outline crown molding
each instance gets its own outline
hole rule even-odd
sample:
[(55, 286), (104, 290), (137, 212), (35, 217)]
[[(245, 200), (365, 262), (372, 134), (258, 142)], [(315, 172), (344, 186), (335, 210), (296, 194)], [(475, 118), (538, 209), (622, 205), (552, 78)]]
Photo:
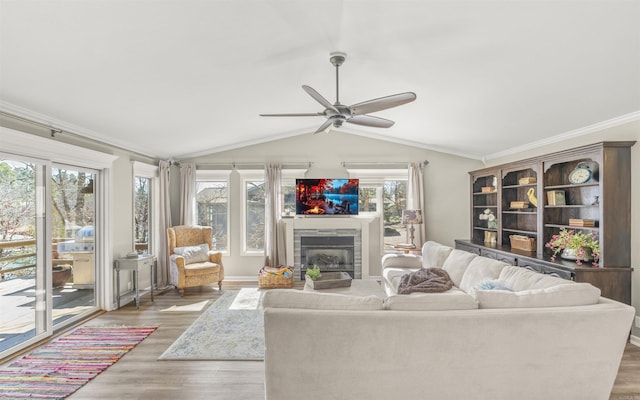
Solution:
[(506, 150), (490, 154), (482, 157), (482, 161), (492, 160), (536, 149), (548, 145), (553, 144), (574, 138), (586, 135), (640, 120), (640, 111), (634, 111), (620, 116), (581, 128), (540, 140), (529, 143), (521, 146), (517, 146)]
[(154, 159), (160, 158), (156, 155), (150, 154), (144, 149), (139, 149), (132, 147), (128, 144), (115, 141), (95, 131), (73, 124), (64, 121), (17, 105), (0, 100), (0, 113), (4, 114), (9, 118), (13, 118), (48, 129), (57, 130), (75, 137), (87, 140), (91, 140), (105, 145), (134, 153)]

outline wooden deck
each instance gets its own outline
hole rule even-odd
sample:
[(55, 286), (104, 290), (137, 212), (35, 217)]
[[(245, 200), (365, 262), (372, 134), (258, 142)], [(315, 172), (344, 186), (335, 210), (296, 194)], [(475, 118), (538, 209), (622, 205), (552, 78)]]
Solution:
[[(34, 336), (35, 290), (35, 278), (17, 278), (0, 282), (0, 352), (4, 351)], [(94, 308), (94, 289), (76, 289), (69, 285), (53, 289), (53, 308), (52, 313), (54, 325), (74, 316), (90, 311)]]
[[(188, 288), (182, 298), (174, 289), (160, 293), (156, 292), (155, 302), (151, 303), (148, 295), (143, 297), (139, 311), (132, 302), (116, 311), (105, 313), (83, 324), (89, 326), (112, 325), (142, 326), (147, 325), (158, 326), (158, 330), (145, 340), (119, 361), (71, 396), (70, 400), (130, 399), (183, 400), (211, 399), (222, 400), (249, 400), (264, 399), (264, 363), (257, 361), (157, 361), (158, 357), (181, 335), (201, 313), (202, 303), (217, 299), (222, 294), (214, 287)], [(640, 400), (640, 348), (628, 344), (610, 400)], [(223, 291), (248, 287), (256, 287), (256, 283), (223, 283)], [(291, 366), (291, 372), (295, 371), (295, 366)]]

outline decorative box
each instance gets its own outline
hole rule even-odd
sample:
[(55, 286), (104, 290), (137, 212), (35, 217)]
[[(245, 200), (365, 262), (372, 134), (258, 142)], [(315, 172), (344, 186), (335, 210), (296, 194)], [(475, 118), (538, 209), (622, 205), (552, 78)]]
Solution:
[(511, 248), (531, 252), (536, 250), (536, 239), (525, 236), (519, 235), (511, 235), (510, 240)]
[(482, 193), (490, 193), (495, 191), (495, 188), (493, 187), (482, 187), (481, 189)]
[(305, 275), (305, 285), (308, 286), (314, 290), (328, 289), (346, 287), (350, 287), (352, 280), (351, 276), (345, 272), (323, 272), (320, 277), (315, 280), (315, 281)]

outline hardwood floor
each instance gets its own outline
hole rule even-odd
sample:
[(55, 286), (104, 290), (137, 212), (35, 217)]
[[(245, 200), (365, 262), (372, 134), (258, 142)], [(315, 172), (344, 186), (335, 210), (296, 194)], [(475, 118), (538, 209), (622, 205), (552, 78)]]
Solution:
[[(201, 311), (174, 311), (179, 308), (218, 298), (222, 294), (213, 287), (186, 289), (185, 295), (181, 297), (173, 290), (155, 294), (155, 302), (151, 303), (148, 295), (143, 297), (139, 311), (132, 302), (116, 311), (103, 314), (83, 324), (89, 326), (112, 325), (143, 326), (159, 326), (156, 331), (120, 360), (71, 396), (71, 400), (129, 399), (180, 400), (202, 399), (229, 400), (264, 399), (264, 367), (262, 362), (246, 361), (158, 361), (157, 359), (184, 331), (199, 315)], [(628, 343), (610, 400), (640, 400), (640, 348)], [(224, 282), (223, 291), (245, 287), (256, 287), (255, 284), (230, 283)]]

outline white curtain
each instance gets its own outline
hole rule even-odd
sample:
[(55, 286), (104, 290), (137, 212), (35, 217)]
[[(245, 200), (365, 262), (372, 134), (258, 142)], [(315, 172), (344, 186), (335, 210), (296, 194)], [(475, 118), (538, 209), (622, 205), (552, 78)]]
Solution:
[(281, 221), (281, 211), (282, 207), (281, 202), (281, 165), (273, 164), (268, 163), (265, 167), (265, 265), (275, 266), (286, 265), (286, 261), (284, 237), (284, 225)]
[(163, 288), (167, 286), (169, 282), (169, 261), (168, 246), (167, 229), (172, 226), (171, 218), (170, 197), (170, 162), (166, 161), (160, 161), (159, 164), (159, 217), (159, 232), (160, 236), (159, 247), (159, 252), (157, 256), (157, 284), (159, 288)]
[(180, 168), (180, 189), (181, 187), (180, 194), (181, 203), (180, 210), (180, 225), (193, 225), (197, 224), (196, 211), (196, 165), (193, 163), (181, 163)]
[(423, 167), (423, 163), (410, 163), (408, 170), (407, 201), (406, 209), (418, 209), (422, 210), (423, 220), (423, 224), (414, 226), (415, 230), (414, 235), (414, 242), (418, 248), (422, 248), (422, 244), (426, 241), (426, 213), (424, 199), (424, 179), (422, 167)]

